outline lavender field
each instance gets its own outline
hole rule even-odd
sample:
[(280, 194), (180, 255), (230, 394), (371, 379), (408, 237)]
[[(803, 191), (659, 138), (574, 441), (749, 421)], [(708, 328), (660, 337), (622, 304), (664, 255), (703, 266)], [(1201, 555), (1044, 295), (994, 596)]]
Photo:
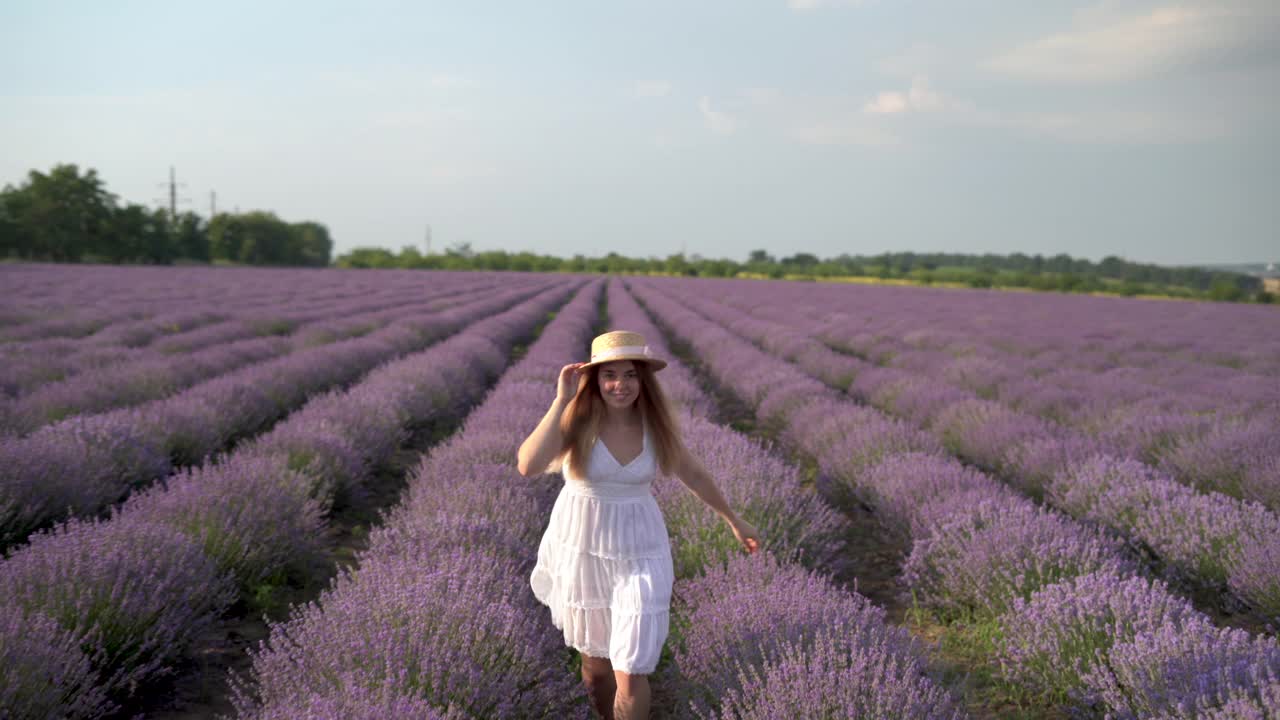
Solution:
[[(671, 365), (660, 374), (688, 442), (739, 514), (760, 530), (765, 552), (744, 556), (727, 526), (673, 477), (654, 485), (670, 533), (676, 577), (670, 638), (653, 680), (655, 718), (960, 718), (969, 717), (1278, 718), (1280, 707), (1280, 312), (1268, 307), (981, 291), (755, 281), (538, 274), (0, 265), (0, 718), (592, 718), (575, 657), (526, 582), (561, 478), (519, 476), (514, 451), (546, 410), (560, 366), (584, 358), (592, 336), (615, 327), (641, 332)], [(248, 622), (261, 626), (260, 643), (235, 639)]]

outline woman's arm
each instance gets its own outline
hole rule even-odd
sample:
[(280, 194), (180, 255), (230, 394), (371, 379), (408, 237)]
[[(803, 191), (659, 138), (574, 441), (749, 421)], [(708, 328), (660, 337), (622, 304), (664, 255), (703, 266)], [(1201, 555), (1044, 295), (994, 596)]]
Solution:
[(695, 457), (685, 448), (681, 446), (673, 468), (677, 476), (686, 487), (731, 525), (736, 524), (740, 519), (730, 507), (709, 473)]
[(521, 475), (526, 477), (530, 475), (547, 471), (551, 462), (559, 455), (563, 442), (563, 436), (560, 429), (560, 420), (564, 410), (576, 391), (579, 379), (579, 368), (586, 363), (572, 363), (562, 367), (558, 377), (556, 398), (536, 428), (520, 447), (517, 454), (517, 468)]
[(675, 473), (681, 482), (728, 523), (736, 539), (748, 554), (756, 552), (760, 546), (760, 540), (758, 532), (751, 524), (743, 520), (732, 510), (709, 474), (699, 461), (690, 454), (686, 448), (681, 447), (674, 467)]
[(568, 403), (558, 395), (535, 429), (521, 445), (517, 454), (517, 468), (521, 475), (527, 477), (533, 474), (544, 472), (559, 453), (563, 442), (563, 437), (559, 425), (561, 416)]

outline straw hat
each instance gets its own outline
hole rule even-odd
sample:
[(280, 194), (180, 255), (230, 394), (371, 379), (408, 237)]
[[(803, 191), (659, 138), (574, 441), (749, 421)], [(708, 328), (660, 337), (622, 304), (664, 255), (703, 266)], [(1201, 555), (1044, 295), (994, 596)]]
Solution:
[(655, 356), (640, 334), (627, 331), (613, 331), (597, 336), (592, 342), (590, 360), (581, 368), (619, 360), (627, 360), (647, 362), (655, 372), (667, 366), (667, 362)]

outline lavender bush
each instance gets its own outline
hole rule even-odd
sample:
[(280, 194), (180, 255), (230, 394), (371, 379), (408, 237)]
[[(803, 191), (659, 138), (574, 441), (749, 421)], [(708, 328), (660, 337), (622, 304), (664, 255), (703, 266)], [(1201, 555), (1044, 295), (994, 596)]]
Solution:
[(750, 668), (760, 668), (781, 658), (787, 649), (807, 651), (823, 636), (836, 637), (849, 647), (872, 647), (907, 661), (906, 665), (919, 673), (923, 668), (923, 650), (904, 630), (887, 625), (884, 612), (859, 595), (838, 588), (816, 572), (778, 560), (770, 552), (749, 556), (736, 556), (725, 562), (708, 563), (703, 574), (679, 584), (674, 602), (683, 629), (680, 642), (673, 650), (674, 662), (687, 701), (696, 712), (707, 713), (732, 691), (742, 691), (742, 683)]
[(1100, 697), (1113, 718), (1140, 718), (1157, 716), (1196, 717), (1195, 707), (1222, 696), (1260, 694), (1259, 681), (1270, 685), (1280, 673), (1280, 645), (1274, 637), (1251, 635), (1243, 630), (1220, 628), (1205, 623), (1181, 628), (1168, 624), (1153, 630), (1138, 633), (1130, 640), (1115, 643), (1111, 648), (1106, 663), (1097, 663), (1081, 676), (1086, 686)]
[(1102, 532), (1085, 528), (1015, 497), (999, 500), (985, 500), (957, 511), (915, 543), (903, 567), (903, 581), (918, 602), (943, 614), (987, 619), (994, 618), (1009, 608), (1015, 598), (1026, 598), (1040, 588), (1071, 577), (1101, 570), (1132, 573), (1136, 568), (1117, 541)]
[(766, 663), (762, 670), (748, 668), (742, 691), (730, 690), (719, 711), (698, 717), (719, 720), (771, 720), (777, 718), (804, 720), (853, 717), (889, 720), (906, 717), (926, 719), (962, 718), (966, 716), (948, 693), (925, 678), (915, 660), (893, 652), (885, 643), (858, 644), (843, 636), (843, 628), (836, 627), (819, 634), (810, 647), (788, 646), (778, 660)]
[[(1158, 555), (1173, 578), (1223, 585), (1245, 567), (1244, 554), (1248, 548), (1275, 547), (1280, 540), (1280, 519), (1257, 503), (1246, 503), (1218, 494), (1204, 495), (1178, 483), (1162, 473), (1134, 460), (1100, 455), (1071, 466), (1057, 476), (1048, 488), (1050, 501), (1074, 515), (1107, 524), (1138, 539)], [(1265, 607), (1275, 607), (1280, 600), (1263, 586), (1244, 589), (1253, 583), (1237, 582), (1246, 597)]]
[(395, 324), (369, 336), (296, 353), (216, 378), (165, 400), (99, 415), (79, 417), (46, 427), (26, 438), (0, 439), (0, 505), (9, 516), (0, 518), (0, 539), (10, 543), (23, 539), (30, 531), (64, 515), (86, 515), (117, 502), (130, 491), (167, 473), (170, 460), (179, 464), (196, 464), (240, 433), (253, 432), (325, 388), (353, 380), (383, 361), (415, 350), (531, 295), (528, 290), (515, 290), (467, 306)]
[(41, 613), (53, 619), (85, 648), (95, 664), (96, 688), (110, 695), (127, 692), (165, 671), (171, 661), (180, 656), (190, 642), (210, 627), (234, 597), (232, 585), (195, 542), (168, 526), (138, 518), (120, 522), (73, 521), (33, 536), (31, 543), (0, 563), (0, 605), (17, 606), (28, 617)]
[(979, 471), (941, 454), (917, 452), (889, 454), (864, 470), (858, 479), (861, 490), (860, 497), (874, 509), (876, 520), (894, 544), (909, 549), (913, 540), (925, 537), (954, 513), (975, 506), (983, 500), (1011, 502), (1012, 493)]
[(357, 570), (346, 571), (318, 601), (295, 611), (289, 621), (273, 627), (271, 636), (253, 655), (253, 676), (234, 681), (240, 717), (288, 717), (293, 707), (328, 707), (355, 698), (376, 697), (411, 707), (447, 708), (473, 716), (587, 717), (588, 709), (577, 678), (565, 673), (563, 640), (526, 587), (541, 519), (550, 508), (551, 488), (518, 479), (510, 460), (522, 436), (545, 410), (546, 396), (529, 392), (535, 388), (545, 393), (549, 378), (588, 341), (600, 286), (584, 291), (566, 305), (455, 436), (425, 457), (413, 472), (402, 503), (386, 515), (386, 523), (372, 533)]
[(559, 639), (528, 619), (529, 604), (513, 594), (527, 592), (510, 580), (521, 575), (518, 563), (456, 546), (450, 554), (435, 552), (427, 559), (405, 555), (363, 558), (358, 579), (345, 574), (320, 601), (295, 611), (289, 622), (273, 627), (268, 651), (253, 653), (254, 673), (271, 681), (261, 686), (261, 711), (241, 697), (242, 717), (270, 717), (304, 702), (313, 694), (326, 695), (383, 691), (430, 700), (433, 705), (456, 707), (474, 717), (553, 716), (563, 706), (571, 688), (559, 677), (556, 658), (561, 656)]
[(53, 717), (82, 718), (102, 717), (116, 708), (96, 684), (95, 664), (81, 649), (81, 643), (73, 633), (59, 626), (55, 621), (39, 612), (27, 612), (15, 605), (0, 604), (0, 707), (11, 720), (42, 720)]
[(291, 571), (298, 577), (308, 577), (325, 552), (327, 502), (309, 496), (309, 482), (301, 474), (288, 468), (283, 456), (237, 454), (210, 465), (180, 472), (164, 483), (134, 497), (120, 511), (119, 516), (169, 524), (192, 539), (222, 572), (236, 578), (243, 594), (247, 594), (260, 582), (277, 573)]
[[(816, 493), (802, 489), (798, 470), (746, 437), (698, 418), (686, 417), (682, 420), (683, 442), (714, 478), (734, 510), (759, 530), (768, 550), (781, 558), (831, 570), (843, 562), (847, 519), (822, 501)], [(676, 578), (692, 576), (699, 568), (719, 566), (742, 551), (726, 523), (680, 483), (672, 479), (655, 484), (671, 541)]]
[(1015, 598), (1009, 611), (999, 618), (1000, 633), (996, 656), (1004, 674), (1011, 681), (1050, 697), (1055, 702), (1068, 702), (1086, 708), (1098, 706), (1103, 699), (1081, 679), (1099, 663), (1106, 663), (1113, 645), (1131, 641), (1138, 635), (1167, 627), (1180, 631), (1207, 626), (1210, 620), (1193, 608), (1188, 600), (1172, 595), (1163, 583), (1136, 577), (1124, 577), (1104, 571), (1074, 577), (1038, 590), (1027, 599)]

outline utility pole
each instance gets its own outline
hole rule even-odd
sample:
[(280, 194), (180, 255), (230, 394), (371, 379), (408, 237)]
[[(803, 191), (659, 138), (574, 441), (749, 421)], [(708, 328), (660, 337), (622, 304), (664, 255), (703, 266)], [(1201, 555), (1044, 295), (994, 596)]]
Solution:
[(210, 190), (210, 219), (217, 215), (216, 206), (216, 191)]
[(426, 227), (425, 238), (426, 255), (430, 255), (432, 252), (431, 246), (432, 240), (432, 229), (429, 223)]
[[(177, 183), (174, 169), (171, 165), (169, 183), (157, 185), (162, 188), (167, 186), (169, 191), (168, 203), (171, 221), (176, 221), (176, 209), (179, 199), (177, 195), (177, 187), (180, 185), (186, 187), (185, 183)], [(189, 203), (191, 199), (183, 197), (181, 201)], [(164, 203), (164, 199), (158, 199), (153, 201), (159, 203)]]

